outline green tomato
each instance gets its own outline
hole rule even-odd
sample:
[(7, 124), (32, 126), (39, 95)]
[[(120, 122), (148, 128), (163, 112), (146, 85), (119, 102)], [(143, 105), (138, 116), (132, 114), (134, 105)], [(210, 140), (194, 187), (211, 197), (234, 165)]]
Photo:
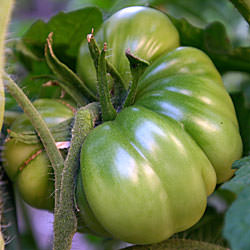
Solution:
[[(154, 9), (143, 7), (129, 7), (131, 8), (126, 8), (116, 13), (105, 22), (100, 30), (96, 35), (96, 39), (101, 48), (106, 41), (108, 46), (107, 55), (108, 60), (117, 68), (126, 85), (125, 87), (128, 88), (131, 77), (129, 63), (125, 55), (125, 51), (129, 48), (131, 52), (144, 59), (151, 62), (164, 53), (179, 46), (179, 36), (177, 31), (166, 15)], [(78, 62), (77, 69), (79, 76), (83, 79), (86, 84), (92, 91), (96, 92), (96, 74), (94, 64), (89, 52), (88, 46), (86, 41), (84, 41), (80, 49), (80, 54), (78, 58)]]
[[(106, 122), (96, 127), (87, 137), (83, 145), (81, 153), (81, 174), (82, 180), (78, 181), (77, 197), (81, 220), (87, 226), (90, 231), (99, 235), (108, 235), (131, 243), (144, 244), (159, 242), (166, 239), (175, 233), (187, 229), (196, 223), (204, 213), (207, 202), (207, 196), (213, 192), (215, 185), (228, 179), (234, 174), (231, 168), (232, 162), (240, 158), (242, 151), (242, 145), (234, 109), (232, 102), (224, 87), (220, 76), (212, 62), (203, 52), (194, 48), (184, 47), (174, 48), (178, 46), (177, 32), (162, 13), (143, 7), (131, 7), (118, 12), (106, 21), (96, 37), (108, 42), (111, 53), (111, 61), (123, 77), (128, 76), (128, 64), (123, 57), (125, 48), (131, 48), (133, 53), (143, 59), (148, 60), (152, 63), (140, 78), (134, 105), (124, 109), (119, 113), (114, 121)], [(94, 89), (96, 81), (89, 62), (89, 57), (83, 44), (79, 57), (79, 75)], [(83, 69), (83, 62), (87, 63)], [(159, 53), (156, 48), (161, 48)], [(153, 45), (148, 47), (148, 43)]]
[[(26, 144), (15, 139), (7, 139), (7, 140), (4, 146), (3, 156), (4, 162), (4, 167), (6, 172), (10, 178), (16, 185), (18, 190), (25, 201), (33, 207), (52, 210), (54, 199), (53, 200), (54, 181), (53, 172), (48, 158), (41, 144)], [(51, 127), (69, 118), (73, 117), (73, 110), (69, 108), (69, 106), (59, 100), (39, 99), (33, 103), (49, 127)], [(17, 133), (33, 130), (32, 126), (25, 114), (21, 114), (13, 123), (10, 129)]]

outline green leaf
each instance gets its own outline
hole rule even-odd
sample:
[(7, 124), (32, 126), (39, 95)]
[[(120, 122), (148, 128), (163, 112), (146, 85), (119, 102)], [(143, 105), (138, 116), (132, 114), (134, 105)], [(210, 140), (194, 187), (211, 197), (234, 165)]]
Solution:
[(209, 206), (208, 206), (205, 213), (199, 222), (187, 230), (174, 235), (174, 237), (182, 239), (188, 239), (206, 242), (224, 246), (227, 245), (225, 240), (222, 235), (223, 224), (224, 222), (224, 218), (222, 213), (218, 213), (215, 209)]
[(110, 11), (113, 13), (123, 8), (131, 6), (146, 5), (152, 5), (159, 4), (165, 2), (164, 0), (125, 0), (127, 1), (121, 0), (107, 0), (103, 1), (97, 0), (71, 0), (68, 6), (68, 9), (73, 9), (80, 8), (86, 6), (96, 6), (105, 10), (106, 11)]
[(177, 28), (180, 34), (180, 40), (182, 46), (192, 46), (200, 49), (207, 53), (211, 58), (219, 70), (223, 72), (228, 71), (237, 71), (250, 72), (250, 47), (243, 47), (233, 48), (233, 47), (227, 35), (225, 27), (219, 22), (213, 22), (208, 25), (203, 29), (195, 26), (191, 24), (184, 18), (178, 19), (168, 15), (169, 17)]
[(239, 194), (248, 186), (250, 186), (250, 156), (249, 156), (235, 162), (233, 166), (234, 168), (238, 168), (240, 169), (236, 171), (235, 176), (234, 178), (233, 178), (229, 181), (223, 184), (223, 185), (219, 188), (228, 190), (237, 194)]
[(157, 244), (141, 246), (135, 246), (124, 248), (124, 250), (126, 249), (129, 250), (179, 250), (183, 249), (194, 250), (226, 250), (226, 248), (209, 243), (200, 241), (189, 240), (181, 239), (171, 239), (164, 242)]
[[(247, 89), (244, 88), (241, 92), (231, 94), (231, 95), (235, 108), (239, 124), (240, 132), (242, 138), (243, 144), (243, 155), (249, 155), (250, 151), (250, 132), (249, 134), (250, 128), (250, 111), (249, 102), (250, 98), (248, 99), (247, 97), (249, 93), (248, 93)], [(248, 83), (248, 89), (250, 85)]]
[(111, 10), (112, 14), (113, 13), (123, 8), (129, 7), (132, 6), (142, 6), (157, 5), (164, 2), (164, 0), (125, 0), (127, 1), (121, 0), (116, 0), (116, 1)]
[(228, 190), (236, 194), (237, 194), (237, 198), (232, 204), (232, 205), (226, 213), (224, 231), (223, 229), (223, 234), (230, 244), (232, 249), (243, 250), (248, 250), (250, 245), (250, 240), (249, 236), (250, 232), (250, 174), (250, 156), (249, 156), (237, 161), (233, 164), (233, 167), (238, 169), (234, 178), (227, 182), (222, 185), (220, 189), (224, 190)]
[(110, 9), (113, 5), (115, 1), (113, 0), (107, 0), (103, 1), (97, 0), (71, 0), (68, 5), (68, 9), (78, 9), (87, 6), (96, 6), (100, 8), (102, 8), (106, 10)]
[(74, 67), (79, 47), (83, 39), (86, 39), (87, 34), (91, 31), (93, 27), (96, 31), (102, 23), (102, 14), (97, 8), (91, 7), (86, 8), (66, 13), (61, 12), (54, 16), (46, 23), (41, 20), (36, 21), (25, 34), (21, 40), (22, 46), (26, 48), (34, 57), (43, 58), (44, 52), (44, 46), (49, 33), (54, 32), (54, 49), (56, 54), (59, 55), (60, 60), (64, 61), (68, 65)]
[[(244, 188), (242, 192), (240, 192), (236, 201), (232, 205), (229, 209), (226, 214), (225, 220), (224, 235), (227, 239), (231, 245), (232, 249), (243, 250), (248, 250), (250, 245), (250, 236), (249, 238), (250, 232), (250, 182), (250, 164), (248, 164), (248, 170), (246, 178), (244, 178), (248, 184), (248, 186)], [(247, 169), (242, 167), (240, 170), (242, 171)], [(245, 173), (241, 172), (241, 176)], [(246, 180), (248, 177), (248, 181)]]
[(239, 169), (244, 166), (249, 166), (250, 164), (250, 156), (246, 157), (245, 157), (241, 159), (234, 162), (232, 166), (233, 169)]
[(92, 99), (96, 98), (94, 94), (88, 89), (80, 78), (69, 68), (58, 59), (53, 50), (52, 46), (53, 42), (52, 37), (53, 33), (50, 33), (47, 39), (47, 43), (45, 47), (45, 55), (46, 61), (51, 70), (59, 81), (58, 82), (58, 83), (75, 101), (79, 106), (83, 106), (86, 105), (87, 101), (83, 94), (84, 93), (87, 97), (91, 97)]

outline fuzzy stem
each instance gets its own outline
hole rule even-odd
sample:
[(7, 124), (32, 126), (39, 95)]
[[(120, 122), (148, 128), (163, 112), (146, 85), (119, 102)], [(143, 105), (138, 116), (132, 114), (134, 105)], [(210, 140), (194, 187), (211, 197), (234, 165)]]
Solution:
[(149, 66), (149, 62), (146, 61), (133, 55), (130, 51), (131, 50), (127, 49), (126, 54), (130, 64), (131, 73), (133, 78), (131, 86), (129, 90), (128, 95), (125, 101), (124, 106), (125, 107), (132, 105), (134, 102), (137, 90), (138, 82), (140, 77), (148, 66)]
[(75, 212), (74, 207), (74, 197), (75, 183), (76, 173), (78, 169), (80, 163), (79, 163), (81, 147), (85, 138), (90, 131), (94, 128), (95, 121), (99, 115), (99, 109), (97, 103), (92, 103), (88, 105), (79, 109), (76, 115), (74, 126), (72, 131), (72, 135), (71, 146), (64, 164), (64, 168), (62, 173), (61, 188), (59, 205), (59, 209), (55, 212), (54, 231), (54, 250), (68, 250), (71, 248), (72, 240), (73, 236), (77, 229), (77, 221)]
[(250, 23), (250, 1), (248, 0), (230, 0), (232, 3), (238, 10), (248, 23), (249, 25)]
[[(111, 75), (114, 80), (114, 88), (116, 96), (115, 97), (115, 105), (118, 106), (121, 104), (123, 99), (127, 92), (125, 85), (126, 87), (126, 85), (120, 74), (117, 70), (112, 63), (111, 63), (105, 58), (107, 72)], [(101, 51), (93, 35), (93, 30), (92, 33), (87, 36), (89, 50), (95, 66), (96, 70), (97, 72), (98, 70), (98, 62)]]
[(23, 110), (30, 120), (31, 124), (32, 124), (41, 140), (49, 158), (55, 174), (55, 212), (58, 208), (61, 177), (62, 170), (63, 168), (64, 160), (60, 152), (57, 148), (53, 137), (47, 125), (33, 105), (27, 97), (14, 81), (6, 74), (4, 76), (6, 80), (6, 87), (10, 94), (12, 95)]
[(114, 120), (116, 116), (116, 112), (111, 101), (111, 98), (108, 85), (107, 76), (106, 66), (105, 55), (106, 47), (105, 45), (103, 50), (102, 50), (100, 55), (98, 59), (97, 74), (98, 86), (98, 90), (100, 101), (102, 113), (102, 117), (103, 121), (107, 121)]

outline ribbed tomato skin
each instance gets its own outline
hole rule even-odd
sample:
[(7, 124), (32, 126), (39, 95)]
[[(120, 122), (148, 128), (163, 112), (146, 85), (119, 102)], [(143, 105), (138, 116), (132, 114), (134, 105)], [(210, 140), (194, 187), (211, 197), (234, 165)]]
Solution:
[[(125, 49), (130, 48), (135, 55), (151, 63), (140, 79), (134, 104), (118, 113), (116, 119), (98, 126), (88, 135), (83, 145), (81, 155), (81, 179), (78, 183), (78, 190), (77, 194), (81, 219), (92, 232), (101, 235), (108, 235), (131, 243), (144, 244), (159, 242), (190, 227), (200, 219), (205, 210), (208, 196), (213, 192), (215, 185), (229, 179), (233, 174), (231, 168), (232, 162), (241, 156), (242, 146), (233, 104), (223, 85), (220, 75), (207, 55), (195, 48), (179, 47), (178, 35), (172, 25), (162, 25), (156, 17), (149, 19), (151, 9), (143, 7), (131, 7), (120, 11), (107, 20), (96, 35), (97, 43), (107, 42), (110, 52), (109, 59), (128, 83), (131, 79), (128, 61), (123, 57)], [(78, 64), (78, 73), (93, 91), (96, 87), (96, 75), (85, 43), (81, 47)], [(151, 26), (159, 25), (157, 34), (150, 32)], [(166, 18), (162, 13), (152, 10), (153, 14), (159, 13), (160, 18)], [(154, 42), (154, 47), (146, 46)], [(167, 35), (163, 35), (165, 27)]]

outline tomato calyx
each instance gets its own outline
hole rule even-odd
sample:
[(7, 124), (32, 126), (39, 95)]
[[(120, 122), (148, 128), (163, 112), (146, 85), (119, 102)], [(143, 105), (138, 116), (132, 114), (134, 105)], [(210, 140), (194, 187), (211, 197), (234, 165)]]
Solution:
[[(133, 104), (136, 96), (138, 82), (140, 77), (144, 73), (145, 69), (151, 64), (149, 62), (136, 56), (132, 54), (129, 48), (124, 52), (129, 62), (131, 72), (132, 76), (132, 81), (128, 90), (125, 89), (125, 85), (120, 75), (114, 66), (107, 60), (105, 56), (107, 49), (107, 43), (104, 43), (102, 51), (99, 47), (94, 37), (92, 28), (91, 34), (87, 34), (87, 38), (89, 51), (93, 60), (97, 75), (97, 90), (99, 97), (101, 108), (103, 121), (109, 121), (114, 120), (117, 114), (121, 109), (129, 106)], [(108, 74), (110, 74), (113, 80), (113, 84), (110, 91), (108, 78)]]
[(130, 68), (132, 76), (132, 82), (128, 92), (128, 94), (124, 103), (123, 107), (126, 107), (131, 105), (134, 103), (135, 97), (137, 90), (138, 82), (140, 77), (144, 72), (146, 69), (150, 64), (149, 62), (136, 56), (131, 53), (130, 49), (127, 49), (125, 53), (127, 58), (128, 58), (130, 64)]
[(98, 82), (97, 86), (99, 95), (102, 113), (102, 119), (103, 121), (107, 121), (114, 120), (117, 114), (115, 109), (111, 101), (111, 97), (108, 85), (107, 72), (106, 66), (105, 55), (107, 48), (106, 49), (106, 44), (104, 44), (104, 48), (101, 50), (101, 54), (98, 58), (98, 64), (96, 68), (97, 72), (97, 78)]

